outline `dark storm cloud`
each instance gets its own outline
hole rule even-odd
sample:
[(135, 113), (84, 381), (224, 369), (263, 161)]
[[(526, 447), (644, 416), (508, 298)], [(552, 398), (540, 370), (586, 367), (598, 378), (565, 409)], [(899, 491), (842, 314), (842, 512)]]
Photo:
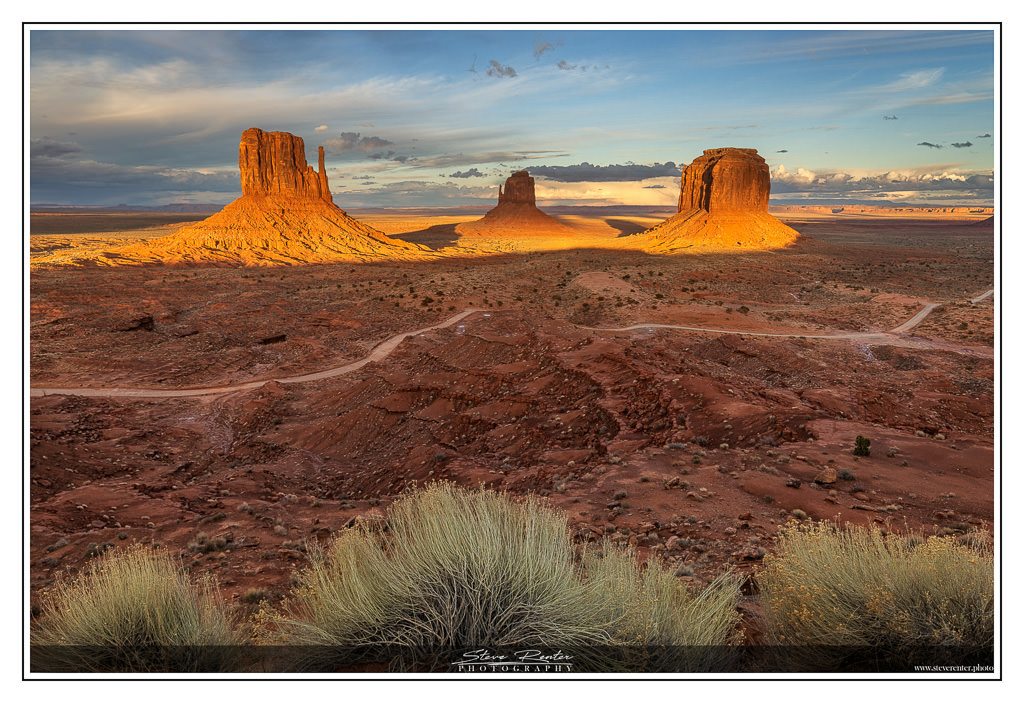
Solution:
[(942, 145), (932, 143), (925, 141), (916, 144), (919, 146), (923, 146), (931, 148), (939, 149), (943, 148)]
[[(541, 151), (502, 151), (461, 153), (446, 153), (428, 157), (408, 158), (407, 161), (412, 165), (422, 167), (438, 167), (469, 166), (488, 163), (498, 163), (503, 166), (507, 166), (506, 162), (514, 163), (526, 160), (533, 160), (550, 158), (569, 155), (561, 152), (549, 150)], [(394, 160), (400, 160), (396, 156)]]
[(341, 132), (337, 138), (329, 139), (324, 141), (325, 151), (336, 156), (343, 156), (357, 154), (368, 154), (395, 145), (392, 141), (376, 136), (363, 137), (360, 132)]
[(972, 142), (968, 141), (964, 142), (955, 142), (951, 145), (956, 148), (964, 148), (973, 146)]
[(645, 186), (642, 188), (649, 189), (663, 189), (667, 186), (658, 184), (654, 185)]
[(649, 178), (668, 176), (679, 176), (682, 171), (675, 163), (670, 161), (663, 164), (657, 163), (651, 165), (633, 164), (616, 164), (601, 166), (583, 162), (577, 165), (563, 166), (531, 166), (529, 170), (531, 175), (542, 176), (557, 182), (579, 182), (583, 181), (600, 182), (639, 181)]
[(883, 120), (898, 120), (898, 117), (895, 115), (884, 115), (882, 116)]
[[(584, 65), (570, 64), (564, 60), (561, 60), (556, 64), (559, 69), (567, 71), (576, 71), (585, 72), (589, 70), (597, 71), (602, 70), (602, 67), (598, 65)], [(604, 65), (603, 70), (610, 70), (610, 65)]]
[(79, 153), (83, 151), (82, 147), (73, 142), (63, 142), (47, 137), (31, 140), (30, 151), (30, 155), (33, 159), (42, 157), (53, 158), (59, 158), (68, 156)]
[(780, 150), (779, 150), (775, 153), (788, 153), (788, 150), (786, 149), (782, 149)]
[(400, 202), (405, 206), (437, 206), (470, 205), (491, 203), (495, 195), (494, 186), (475, 186), (459, 185), (452, 182), (444, 183), (436, 183), (431, 181), (409, 180), (385, 184), (379, 184), (365, 189), (345, 191), (344, 200), (347, 207), (376, 207)]
[(976, 138), (982, 139), (983, 138), (991, 138), (991, 134), (987, 133), (986, 134), (980, 135), (979, 134)]
[(461, 179), (475, 177), (481, 177), (485, 175), (476, 168), (475, 167), (464, 171), (458, 171), (448, 174), (448, 177)]
[(560, 40), (554, 43), (546, 40), (541, 35), (534, 39), (534, 50), (533, 55), (538, 61), (542, 55), (547, 51), (552, 50), (557, 47), (562, 45), (562, 41)]
[(238, 172), (227, 170), (199, 170), (148, 165), (127, 166), (80, 158), (79, 154), (85, 150), (77, 144), (44, 137), (32, 140), (30, 152), (31, 196), (32, 202), (75, 202), (79, 204), (109, 204), (109, 193), (115, 190), (119, 192), (118, 199), (124, 201), (134, 198), (169, 197), (179, 193), (184, 200), (192, 194), (187, 191), (204, 193), (206, 199), (237, 194), (239, 190)]
[(70, 151), (62, 157), (36, 154), (30, 161), (32, 202), (73, 203), (83, 205), (108, 205), (117, 202), (134, 202), (190, 200), (197, 194), (206, 202), (227, 202), (241, 193), (237, 170), (220, 170), (212, 172), (150, 165), (130, 166), (67, 157)]
[(487, 75), (494, 77), (507, 77), (511, 78), (517, 76), (517, 72), (513, 67), (501, 64), (493, 59), (489, 62), (491, 67), (486, 70)]

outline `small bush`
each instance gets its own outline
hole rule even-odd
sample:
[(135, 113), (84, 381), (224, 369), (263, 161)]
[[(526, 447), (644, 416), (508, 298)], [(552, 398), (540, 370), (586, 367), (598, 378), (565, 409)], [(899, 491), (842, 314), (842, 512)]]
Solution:
[(802, 660), (802, 671), (821, 667), (829, 671), (842, 669), (844, 647), (852, 657), (869, 652), (892, 662), (925, 664), (915, 658), (933, 656), (935, 647), (990, 648), (994, 642), (993, 567), (992, 550), (985, 544), (974, 548), (959, 543), (957, 538), (884, 536), (878, 528), (841, 530), (830, 524), (780, 529), (776, 552), (765, 558), (765, 568), (757, 577), (769, 644), (789, 645), (785, 651)]
[(235, 651), (233, 647), (242, 641), (232, 628), (213, 582), (206, 577), (197, 585), (191, 584), (177, 560), (164, 551), (136, 545), (104, 555), (75, 579), (58, 581), (54, 587), (42, 595), (40, 619), (31, 636), (33, 671), (68, 672), (191, 672), (232, 670)]
[[(627, 670), (682, 666), (656, 647), (676, 643), (726, 645), (736, 621), (737, 583), (726, 577), (694, 597), (656, 561), (639, 568), (635, 552), (620, 551), (606, 544), (600, 552), (577, 558), (564, 515), (545, 507), (534, 497), (515, 499), (488, 490), (464, 491), (444, 482), (408, 494), (391, 505), (387, 516), (388, 534), (362, 526), (344, 532), (326, 549), (310, 547), (310, 566), (299, 575), (293, 595), (273, 622), (266, 641), (295, 645), (322, 645), (315, 650), (335, 660), (307, 658), (298, 667), (321, 667), (363, 661), (388, 662), (393, 666), (448, 664), (451, 653), (480, 648), (494, 650), (534, 648), (574, 653), (574, 670)], [(698, 667), (707, 661), (706, 649), (697, 650), (702, 659), (687, 664)], [(667, 652), (689, 651), (668, 647)]]

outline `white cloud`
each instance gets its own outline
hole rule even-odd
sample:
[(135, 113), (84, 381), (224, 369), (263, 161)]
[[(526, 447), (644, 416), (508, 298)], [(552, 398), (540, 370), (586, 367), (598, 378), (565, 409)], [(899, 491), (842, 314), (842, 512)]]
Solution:
[(891, 92), (900, 92), (925, 88), (935, 84), (941, 79), (945, 71), (944, 66), (936, 69), (922, 70), (911, 72), (901, 74), (898, 80), (881, 87), (880, 90)]

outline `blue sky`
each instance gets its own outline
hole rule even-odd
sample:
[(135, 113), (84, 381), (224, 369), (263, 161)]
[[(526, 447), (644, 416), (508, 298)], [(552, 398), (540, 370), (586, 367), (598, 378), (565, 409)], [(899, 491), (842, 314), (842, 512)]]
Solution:
[(876, 202), (991, 205), (994, 138), (994, 31), (982, 26), (947, 32), (926, 27), (891, 30), (779, 30), (763, 28), (710, 30), (576, 30), (572, 29), (335, 31), (252, 30), (114, 31), (33, 29), (30, 34), (31, 201), (35, 203), (98, 205), (187, 202), (226, 203), (238, 196), (237, 142), (246, 127), (288, 131), (303, 137), (312, 162), (317, 144), (325, 145), (331, 187), (341, 207), (450, 206), (493, 203), (498, 182), (522, 167), (536, 176), (540, 204), (673, 204), (678, 197), (678, 170), (708, 147), (755, 147), (773, 168), (772, 202)]

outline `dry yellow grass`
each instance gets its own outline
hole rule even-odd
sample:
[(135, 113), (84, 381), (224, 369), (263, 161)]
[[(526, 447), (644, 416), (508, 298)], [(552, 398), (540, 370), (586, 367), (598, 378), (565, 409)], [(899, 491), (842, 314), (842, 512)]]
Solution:
[(908, 538), (895, 535), (884, 536), (880, 529), (841, 528), (825, 523), (810, 527), (789, 527), (780, 531), (776, 551), (765, 559), (765, 568), (757, 577), (769, 643), (790, 646), (798, 656), (836, 655), (838, 648), (883, 650), (897, 656), (932, 647), (991, 647), (994, 630), (994, 576), (992, 552), (984, 540), (963, 540), (952, 537)]
[(39, 621), (31, 633), (33, 671), (86, 672), (190, 672), (231, 670), (241, 637), (233, 630), (213, 582), (205, 578), (193, 586), (177, 560), (166, 552), (138, 545), (103, 555), (75, 579), (58, 581), (43, 597)]
[(571, 653), (578, 670), (672, 670), (713, 665), (703, 649), (695, 660), (683, 646), (728, 645), (736, 620), (737, 583), (727, 577), (695, 596), (655, 561), (639, 568), (635, 554), (605, 547), (601, 556), (592, 554), (578, 560), (563, 516), (531, 497), (516, 499), (491, 491), (467, 491), (439, 482), (394, 502), (386, 519), (390, 535), (373, 528), (344, 531), (326, 551), (315, 550), (285, 611), (271, 622), (273, 632), (264, 641), (310, 647), (305, 667), (329, 665), (321, 656), (339, 657), (335, 664), (359, 659), (421, 664), (447, 654), (482, 648), (505, 651), (532, 648)]

